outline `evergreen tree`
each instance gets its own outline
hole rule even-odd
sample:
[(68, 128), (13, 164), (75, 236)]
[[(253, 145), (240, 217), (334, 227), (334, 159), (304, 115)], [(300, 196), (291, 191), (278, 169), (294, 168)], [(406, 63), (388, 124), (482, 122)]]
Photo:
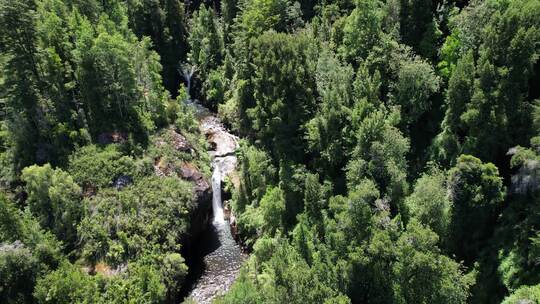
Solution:
[(294, 35), (268, 32), (252, 41), (253, 55), (252, 63), (256, 69), (251, 80), (253, 87), (253, 97), (256, 103), (254, 107), (246, 110), (258, 140), (266, 147), (271, 149), (273, 156), (280, 158), (287, 158), (300, 159), (303, 153), (305, 145), (301, 128), (314, 109), (314, 100), (315, 82), (313, 68), (309, 52), (310, 47), (308, 37), (301, 34)]
[(493, 231), (492, 227), (496, 217), (496, 211), (499, 209), (504, 197), (505, 190), (502, 181), (496, 166), (490, 163), (484, 164), (479, 159), (469, 155), (462, 155), (458, 159), (455, 167), (450, 170), (448, 184), (450, 199), (453, 205), (452, 221), (451, 226), (451, 239), (453, 251), (459, 259), (463, 259), (467, 263), (471, 263), (477, 256), (484, 243)]
[(184, 3), (178, 0), (155, 0), (151, 1), (133, 0), (126, 0), (127, 6), (129, 25), (132, 30), (141, 40), (144, 35), (150, 37), (153, 43), (153, 47), (160, 56), (163, 69), (161, 74), (163, 78), (163, 84), (174, 96), (180, 82), (178, 71), (179, 64), (186, 59), (188, 49), (187, 42), (187, 19), (185, 15), (185, 10)]

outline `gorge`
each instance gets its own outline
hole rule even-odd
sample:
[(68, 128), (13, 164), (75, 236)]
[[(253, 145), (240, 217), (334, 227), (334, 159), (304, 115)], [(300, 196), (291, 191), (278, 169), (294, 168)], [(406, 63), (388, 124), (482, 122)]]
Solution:
[(210, 152), (213, 172), (211, 182), (213, 194), (212, 202), (213, 218), (206, 230), (199, 239), (195, 240), (197, 249), (194, 254), (195, 262), (190, 268), (190, 273), (187, 280), (192, 283), (188, 298), (192, 299), (201, 304), (210, 303), (213, 298), (224, 293), (231, 286), (239, 272), (241, 266), (247, 256), (236, 242), (231, 232), (229, 216), (225, 215), (222, 198), (222, 183), (227, 176), (231, 176), (235, 169), (237, 161), (234, 153), (238, 146), (237, 137), (229, 133), (218, 119), (207, 109), (196, 103), (190, 103), (195, 109), (200, 122), (201, 132), (205, 134), (212, 148)]

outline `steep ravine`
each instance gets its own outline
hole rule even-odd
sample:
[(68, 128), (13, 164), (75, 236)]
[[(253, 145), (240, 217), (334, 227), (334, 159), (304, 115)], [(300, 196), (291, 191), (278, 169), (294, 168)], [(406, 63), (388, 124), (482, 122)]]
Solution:
[(238, 274), (241, 266), (246, 258), (240, 247), (235, 241), (232, 235), (229, 220), (224, 214), (222, 198), (222, 183), (225, 177), (229, 175), (234, 171), (237, 161), (234, 153), (238, 146), (238, 138), (228, 132), (218, 118), (205, 108), (197, 104), (191, 104), (196, 108), (202, 131), (206, 136), (212, 148), (210, 152), (212, 160), (212, 187), (213, 195), (212, 202), (213, 218), (207, 230), (203, 232), (198, 240), (194, 240), (196, 249), (193, 253), (193, 260), (190, 264), (190, 271), (187, 282), (191, 284), (188, 296), (201, 304), (210, 303), (216, 296), (224, 293), (231, 286)]

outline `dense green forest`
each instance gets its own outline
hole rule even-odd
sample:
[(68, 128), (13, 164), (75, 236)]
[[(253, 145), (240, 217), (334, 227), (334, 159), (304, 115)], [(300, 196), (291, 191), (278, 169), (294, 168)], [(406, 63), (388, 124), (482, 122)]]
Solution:
[[(196, 226), (193, 222), (203, 182), (211, 176), (208, 146), (194, 111), (185, 101), (195, 100), (216, 113), (241, 140), (238, 155), (237, 181), (227, 181), (239, 240), (251, 254), (229, 292), (213, 300), (218, 303), (540, 303), (540, 0), (531, 0), (59, 0), (0, 0), (0, 303), (182, 303), (189, 269), (184, 252)], [(196, 177), (183, 175), (182, 166), (196, 169)]]

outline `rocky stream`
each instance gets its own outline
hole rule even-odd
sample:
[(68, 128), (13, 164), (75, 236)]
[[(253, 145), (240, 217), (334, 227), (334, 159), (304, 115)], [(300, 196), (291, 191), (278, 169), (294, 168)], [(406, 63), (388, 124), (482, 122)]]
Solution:
[(235, 240), (231, 232), (231, 217), (229, 212), (224, 212), (222, 197), (222, 183), (227, 176), (231, 176), (235, 169), (237, 161), (235, 154), (238, 144), (238, 138), (228, 132), (218, 118), (205, 108), (195, 103), (189, 104), (196, 108), (196, 112), (200, 122), (201, 130), (206, 136), (212, 148), (210, 152), (213, 171), (211, 185), (213, 194), (212, 201), (213, 218), (208, 227), (195, 242), (196, 251), (194, 255), (196, 259), (191, 268), (187, 281), (192, 283), (188, 297), (201, 304), (211, 303), (212, 299), (228, 290), (237, 276), (241, 266), (247, 257)]

